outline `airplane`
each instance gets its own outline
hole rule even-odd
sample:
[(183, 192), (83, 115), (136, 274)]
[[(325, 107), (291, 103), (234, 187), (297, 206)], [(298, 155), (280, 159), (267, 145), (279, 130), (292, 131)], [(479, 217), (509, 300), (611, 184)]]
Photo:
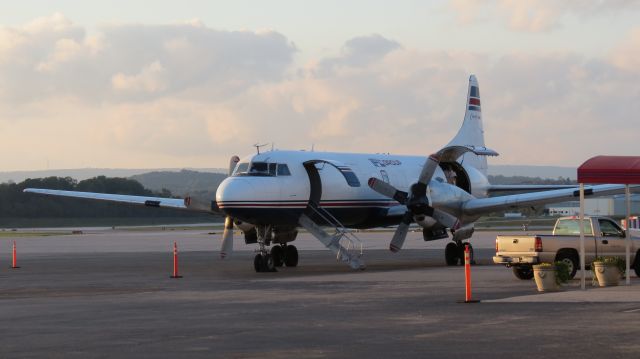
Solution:
[[(468, 86), (464, 120), (457, 134), (446, 146), (427, 157), (386, 154), (369, 154), (271, 150), (260, 152), (259, 145), (255, 153), (240, 159), (237, 155), (230, 158), (229, 175), (220, 185), (213, 201), (204, 201), (189, 197), (181, 199), (27, 188), (24, 192), (48, 195), (81, 198), (222, 214), (226, 215), (220, 255), (224, 259), (232, 254), (234, 226), (242, 230), (246, 244), (258, 244), (258, 252), (254, 258), (255, 272), (271, 272), (282, 266), (294, 267), (298, 265), (298, 250), (291, 242), (295, 241), (299, 228), (304, 228), (335, 254), (337, 258), (355, 269), (364, 269), (362, 243), (351, 229), (397, 226), (389, 244), (391, 252), (400, 251), (413, 223), (421, 229), (424, 241), (452, 238), (445, 248), (446, 265), (462, 264), (465, 244), (472, 248), (468, 240), (473, 236), (475, 220), (488, 213), (570, 200), (579, 196), (575, 186), (523, 185), (493, 185), (488, 182), (487, 157), (499, 154), (485, 146), (479, 87), (476, 77), (471, 74)], [(622, 185), (588, 186), (584, 193), (588, 196), (605, 196), (624, 192)], [(496, 193), (508, 193), (501, 196), (489, 196)]]

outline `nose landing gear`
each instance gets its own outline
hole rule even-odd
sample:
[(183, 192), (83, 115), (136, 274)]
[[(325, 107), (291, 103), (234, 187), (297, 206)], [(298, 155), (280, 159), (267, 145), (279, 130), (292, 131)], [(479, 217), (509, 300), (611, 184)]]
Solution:
[(277, 272), (276, 268), (285, 265), (288, 267), (296, 267), (298, 264), (298, 251), (296, 247), (292, 245), (287, 245), (286, 243), (274, 244), (270, 251), (266, 247), (271, 243), (272, 231), (270, 226), (257, 226), (257, 241), (259, 245), (259, 252), (254, 259), (254, 268), (256, 272)]

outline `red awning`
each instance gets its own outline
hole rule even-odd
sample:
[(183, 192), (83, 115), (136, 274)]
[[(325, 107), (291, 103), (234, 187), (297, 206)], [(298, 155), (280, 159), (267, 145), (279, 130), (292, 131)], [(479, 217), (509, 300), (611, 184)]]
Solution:
[(640, 156), (596, 156), (583, 163), (577, 170), (577, 179), (579, 183), (588, 183), (593, 184), (597, 183), (618, 184), (640, 184)]

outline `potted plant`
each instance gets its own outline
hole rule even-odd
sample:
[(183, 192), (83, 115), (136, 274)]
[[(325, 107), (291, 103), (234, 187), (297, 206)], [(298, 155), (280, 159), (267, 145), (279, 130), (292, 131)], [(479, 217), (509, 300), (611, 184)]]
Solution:
[(563, 262), (557, 262), (553, 263), (542, 263), (533, 266), (534, 276), (538, 291), (543, 292), (557, 291), (561, 289), (560, 285), (565, 283), (569, 280), (570, 276), (568, 265)]
[(600, 287), (609, 286), (614, 286), (618, 285), (620, 278), (625, 274), (626, 268), (626, 264), (625, 260), (619, 257), (597, 257), (591, 265), (591, 269), (593, 276), (593, 280), (598, 283)]

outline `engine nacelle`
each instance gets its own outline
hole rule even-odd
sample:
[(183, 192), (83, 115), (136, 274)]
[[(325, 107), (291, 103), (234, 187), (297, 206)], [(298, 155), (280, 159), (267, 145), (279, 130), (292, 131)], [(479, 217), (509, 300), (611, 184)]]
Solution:
[(451, 238), (455, 241), (461, 241), (465, 239), (471, 238), (475, 230), (474, 226), (472, 225), (467, 225), (469, 226), (464, 226), (460, 228), (453, 233), (453, 238)]
[(438, 222), (432, 217), (424, 215), (415, 215), (414, 218), (415, 223), (422, 227), (423, 228), (427, 229), (431, 228), (437, 224)]
[(252, 231), (250, 230), (254, 228), (254, 225), (249, 223), (244, 222), (237, 220), (235, 220), (234, 223), (235, 226), (243, 232), (247, 232)]
[(273, 234), (272, 241), (275, 243), (279, 243), (283, 244), (294, 241), (296, 239), (298, 232), (295, 227), (283, 227), (277, 226), (273, 228)]
[(257, 232), (254, 225), (246, 222), (243, 222), (239, 220), (235, 220), (234, 225), (243, 232), (245, 241), (245, 244), (250, 244), (257, 243)]

